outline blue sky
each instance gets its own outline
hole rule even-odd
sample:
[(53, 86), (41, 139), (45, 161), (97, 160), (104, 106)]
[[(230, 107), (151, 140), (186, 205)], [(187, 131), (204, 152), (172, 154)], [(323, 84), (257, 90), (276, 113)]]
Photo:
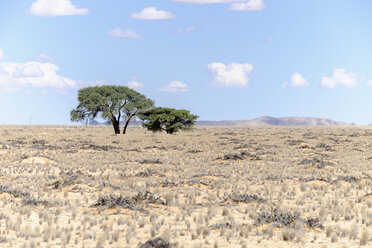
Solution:
[(111, 84), (128, 85), (154, 100), (158, 106), (164, 106), (187, 109), (200, 116), (200, 120), (251, 119), (262, 115), (281, 116), (305, 116), (322, 117), (364, 125), (372, 123), (372, 14), (372, 0), (198, 0), (40, 0), (0, 0), (0, 124), (28, 124), (31, 115), (33, 124), (70, 124), (69, 112), (77, 105), (77, 92), (79, 88), (99, 84)]

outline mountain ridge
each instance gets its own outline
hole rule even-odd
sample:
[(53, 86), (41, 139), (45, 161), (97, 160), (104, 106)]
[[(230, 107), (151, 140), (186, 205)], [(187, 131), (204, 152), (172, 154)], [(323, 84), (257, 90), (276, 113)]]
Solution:
[(333, 120), (325, 118), (305, 117), (292, 116), (286, 117), (279, 117), (279, 118), (268, 116), (263, 116), (250, 120), (235, 120), (213, 121), (197, 121), (196, 125), (229, 126), (350, 126), (356, 124), (351, 123), (347, 123)]

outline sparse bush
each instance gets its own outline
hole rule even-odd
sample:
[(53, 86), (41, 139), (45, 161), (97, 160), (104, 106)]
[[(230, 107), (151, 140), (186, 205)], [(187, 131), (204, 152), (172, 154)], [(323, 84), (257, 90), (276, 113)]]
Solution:
[(159, 237), (154, 239), (149, 240), (142, 244), (140, 242), (139, 247), (140, 248), (170, 248), (172, 247), (170, 243), (165, 241), (165, 240)]
[(256, 225), (260, 225), (268, 223), (273, 223), (279, 226), (290, 226), (294, 224), (296, 220), (299, 220), (299, 213), (295, 213), (285, 212), (276, 208), (272, 209), (268, 210), (270, 211), (262, 211), (258, 216), (256, 220)]
[(230, 199), (234, 202), (250, 203), (254, 202), (263, 203), (265, 202), (265, 200), (261, 198), (256, 195), (240, 194), (234, 194), (229, 197), (229, 199)]

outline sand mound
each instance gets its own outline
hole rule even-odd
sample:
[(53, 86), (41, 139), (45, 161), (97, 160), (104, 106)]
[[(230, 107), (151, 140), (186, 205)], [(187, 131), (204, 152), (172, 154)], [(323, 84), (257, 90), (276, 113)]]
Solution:
[(15, 197), (10, 194), (5, 192), (2, 193), (0, 193), (0, 200), (9, 200)]
[(37, 164), (55, 164), (56, 162), (50, 159), (43, 157), (28, 157), (30, 158), (26, 158), (21, 161), (23, 163), (34, 164), (32, 163)]

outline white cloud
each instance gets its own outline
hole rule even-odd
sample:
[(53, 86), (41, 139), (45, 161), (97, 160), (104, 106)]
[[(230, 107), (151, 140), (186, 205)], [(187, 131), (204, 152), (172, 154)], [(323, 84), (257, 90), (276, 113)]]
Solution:
[(188, 27), (184, 29), (178, 29), (177, 32), (179, 33), (188, 35), (193, 32), (196, 31), (196, 28), (192, 26), (191, 26), (189, 27)]
[(172, 0), (170, 1), (177, 2), (187, 3), (194, 4), (208, 4), (225, 3), (230, 3), (237, 2), (248, 1), (246, 0)]
[(135, 31), (129, 29), (125, 30), (123, 30), (119, 28), (116, 28), (108, 32), (108, 35), (114, 37), (124, 38), (133, 39), (144, 39), (145, 37), (136, 33)]
[(253, 69), (253, 65), (246, 63), (243, 64), (233, 63), (226, 65), (222, 63), (215, 62), (208, 65), (208, 68), (211, 73), (213, 81), (212, 86), (224, 88), (244, 88), (248, 87), (249, 80), (248, 75)]
[(0, 49), (0, 59), (3, 59), (4, 57), (4, 53), (2, 49)]
[(12, 93), (19, 92), (26, 88), (27, 88), (27, 92), (36, 92), (30, 89), (31, 88), (41, 89), (41, 93), (49, 92), (45, 89), (55, 89), (56, 93), (66, 92), (71, 89), (78, 89), (84, 87), (102, 85), (108, 84), (103, 80), (90, 81), (74, 80), (58, 74), (59, 68), (57, 65), (50, 63), (46, 63), (31, 61), (24, 63), (4, 62), (0, 63), (0, 93)]
[(297, 88), (302, 88), (310, 86), (306, 79), (303, 78), (300, 73), (296, 73), (291, 76), (291, 81), (289, 82), (284, 82), (282, 86), (284, 88), (290, 87)]
[(175, 15), (174, 15), (170, 12), (165, 11), (161, 10), (157, 10), (157, 8), (155, 7), (147, 7), (149, 8), (144, 8), (142, 11), (133, 13), (132, 12), (131, 17), (135, 19), (148, 20), (164, 20), (171, 19), (175, 18)]
[(52, 55), (43, 53), (41, 54), (37, 57), (36, 61), (41, 62), (53, 62), (54, 59)]
[(335, 68), (334, 72), (332, 77), (322, 77), (321, 85), (326, 88), (334, 88), (338, 87), (353, 88), (357, 86), (357, 81), (355, 75), (351, 72), (346, 72), (346, 70), (342, 68)]
[(74, 5), (69, 1), (71, 0), (36, 0), (36, 2), (32, 3), (31, 7), (29, 11), (31, 15), (47, 17), (62, 16), (83, 15), (89, 14), (89, 10), (85, 8), (79, 8)]
[(22, 89), (18, 87), (7, 87), (1, 88), (0, 86), (0, 93), (7, 94), (12, 94), (17, 93), (22, 91)]
[(59, 67), (53, 64), (49, 63), (30, 62), (22, 63), (4, 62), (0, 64), (0, 88), (9, 91), (28, 87), (37, 88), (77, 88), (78, 83), (74, 80), (62, 76), (57, 74)]
[(128, 82), (127, 86), (130, 88), (135, 89), (143, 89), (144, 87), (144, 85), (138, 81), (138, 78), (134, 77)]
[(230, 4), (229, 10), (238, 11), (256, 11), (263, 10), (265, 7), (263, 0), (172, 0), (170, 1), (177, 2), (187, 3), (194, 4)]
[(235, 11), (256, 11), (263, 10), (265, 7), (263, 0), (247, 0), (249, 1), (234, 3), (230, 5), (229, 9)]
[(174, 80), (171, 82), (166, 86), (160, 89), (159, 90), (159, 91), (166, 92), (186, 92), (188, 91), (188, 87), (186, 83), (176, 80)]
[(366, 85), (370, 87), (372, 87), (372, 80), (369, 80)]

